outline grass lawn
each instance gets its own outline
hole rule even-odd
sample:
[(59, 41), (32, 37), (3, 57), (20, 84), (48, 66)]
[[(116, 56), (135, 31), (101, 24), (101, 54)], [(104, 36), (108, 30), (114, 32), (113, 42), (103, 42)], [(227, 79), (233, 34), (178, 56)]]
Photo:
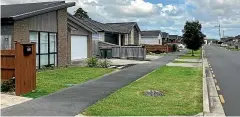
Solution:
[(110, 72), (114, 71), (114, 69), (100, 68), (96, 68), (78, 67), (71, 67), (67, 68), (62, 68), (54, 70), (42, 71), (37, 73), (37, 78), (36, 91), (24, 95), (22, 96), (34, 98), (40, 97), (47, 94), (52, 93), (64, 88), (68, 87), (67, 83), (68, 84), (79, 84), (98, 77)]
[(175, 63), (202, 63), (200, 62), (196, 62), (184, 61), (179, 61), (176, 60), (172, 62)]
[(240, 51), (240, 49), (230, 48), (228, 48), (229, 50), (234, 51)]
[[(92, 116), (156, 116), (179, 115), (194, 115), (202, 112), (202, 70), (199, 68), (170, 67), (165, 66), (161, 68), (140, 79), (121, 89), (112, 94), (108, 97), (98, 102), (94, 105), (86, 109), (82, 114)], [(150, 90), (158, 90), (164, 93), (166, 96), (158, 97), (153, 97), (145, 96), (143, 91)]]
[(196, 51), (194, 51), (194, 56), (192, 56), (192, 52), (190, 49), (186, 55), (180, 56), (179, 60), (180, 59), (201, 59), (202, 55), (201, 52), (202, 54), (202, 50), (200, 49)]

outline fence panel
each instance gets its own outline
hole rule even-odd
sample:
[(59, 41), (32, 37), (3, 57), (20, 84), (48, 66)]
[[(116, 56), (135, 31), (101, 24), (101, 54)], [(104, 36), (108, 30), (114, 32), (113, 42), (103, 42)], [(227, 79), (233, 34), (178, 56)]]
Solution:
[(13, 77), (14, 77), (15, 73), (15, 50), (1, 50), (1, 80), (3, 81), (8, 80)]
[(147, 52), (155, 52), (153, 53), (158, 52), (172, 52), (173, 51), (171, 46), (167, 45), (146, 45), (148, 44), (144, 45), (146, 49)]
[[(15, 45), (15, 50), (1, 50), (1, 81), (8, 80), (13, 77), (15, 77), (15, 89), (16, 95), (26, 94), (26, 93), (30, 92), (36, 88), (36, 45), (32, 43), (28, 44), (21, 44), (18, 42), (16, 42)], [(33, 53), (29, 54), (24, 54), (26, 47), (28, 47), (27, 49), (31, 51)]]
[(144, 60), (146, 57), (146, 49), (141, 46), (121, 46), (117, 47), (112, 47), (112, 52), (113, 58), (122, 58), (131, 59)]

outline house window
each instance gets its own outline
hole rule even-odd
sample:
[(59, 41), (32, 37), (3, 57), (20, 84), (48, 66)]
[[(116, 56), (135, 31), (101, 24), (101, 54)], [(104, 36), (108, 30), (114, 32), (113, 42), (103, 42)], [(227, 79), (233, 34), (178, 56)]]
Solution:
[(56, 66), (57, 64), (57, 38), (56, 40), (57, 35), (56, 33), (42, 32), (30, 32), (30, 41), (32, 42), (36, 42), (36, 64), (37, 68), (42, 68), (40, 67), (48, 65), (52, 65)]
[(11, 39), (11, 35), (1, 35), (1, 50), (6, 50), (11, 49), (11, 43), (12, 45), (11, 41), (12, 37)]

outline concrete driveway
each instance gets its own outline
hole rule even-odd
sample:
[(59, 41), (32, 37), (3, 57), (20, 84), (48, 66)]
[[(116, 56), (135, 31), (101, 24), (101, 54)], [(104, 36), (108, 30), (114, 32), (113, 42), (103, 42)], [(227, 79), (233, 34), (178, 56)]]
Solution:
[[(110, 63), (110, 65), (124, 65), (133, 64), (137, 64), (150, 63), (150, 61), (156, 60), (161, 58), (164, 56), (154, 55), (146, 55), (146, 60), (144, 61), (138, 60), (122, 59), (114, 59), (116, 58), (111, 59), (107, 59)], [(87, 59), (78, 59), (80, 60), (76, 60), (72, 61), (73, 66), (74, 65), (84, 66), (88, 65), (86, 63)], [(103, 59), (98, 59), (101, 60), (105, 60)]]
[(32, 99), (33, 98), (29, 98), (17, 96), (12, 95), (4, 94), (1, 93), (1, 109), (4, 108), (15, 105), (28, 101)]

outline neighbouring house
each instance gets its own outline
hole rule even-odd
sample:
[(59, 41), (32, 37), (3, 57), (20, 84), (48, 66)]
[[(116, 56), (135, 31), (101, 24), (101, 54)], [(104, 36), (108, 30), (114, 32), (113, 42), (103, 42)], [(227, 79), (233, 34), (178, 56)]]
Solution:
[(178, 35), (169, 35), (169, 39), (168, 43), (174, 43), (178, 42)]
[(138, 45), (141, 43), (139, 42), (141, 37), (140, 32), (141, 32), (136, 22), (132, 22), (114, 23), (103, 23), (95, 21), (91, 19), (83, 18), (85, 19), (78, 19), (80, 20), (85, 23), (85, 24), (98, 32), (99, 33), (93, 34), (92, 39), (95, 40), (106, 42), (113, 44), (122, 46), (127, 45)]
[[(135, 22), (124, 22), (120, 23), (107, 23), (106, 25), (110, 26), (115, 31), (119, 33), (120, 33), (118, 38), (119, 42), (118, 45), (124, 46), (125, 45), (139, 45), (140, 43), (141, 35), (141, 31), (137, 23)], [(107, 39), (105, 38), (105, 40), (109, 40)]]
[(158, 44), (162, 45), (162, 41), (163, 43), (162, 38), (162, 34), (160, 30), (151, 30), (147, 31), (141, 31), (141, 38), (140, 43), (143, 44)]
[(178, 43), (183, 43), (183, 37), (182, 36), (178, 36), (177, 44)]
[(36, 63), (37, 69), (45, 65), (64, 66), (70, 64), (71, 60), (71, 47), (70, 40), (66, 37), (68, 37), (68, 21), (67, 8), (75, 5), (74, 1), (70, 3), (66, 3), (63, 1), (59, 1), (55, 2), (49, 2), (33, 3), (19, 4), (5, 5), (1, 5), (1, 50), (8, 49), (14, 49), (14, 41), (18, 41), (22, 43), (36, 42)]
[(92, 56), (92, 35), (97, 33), (97, 31), (90, 27), (80, 20), (74, 16), (70, 14), (68, 14), (68, 31), (69, 33), (68, 38), (70, 41), (68, 46), (72, 48), (69, 48), (69, 53), (71, 53), (71, 57), (70, 55), (71, 61), (75, 61), (76, 60), (88, 58)]
[(162, 35), (163, 45), (167, 43), (168, 43), (169, 38), (169, 34), (165, 32), (162, 32)]
[(223, 43), (228, 45), (229, 46), (240, 46), (240, 35), (233, 37), (227, 37), (221, 38), (221, 40)]

